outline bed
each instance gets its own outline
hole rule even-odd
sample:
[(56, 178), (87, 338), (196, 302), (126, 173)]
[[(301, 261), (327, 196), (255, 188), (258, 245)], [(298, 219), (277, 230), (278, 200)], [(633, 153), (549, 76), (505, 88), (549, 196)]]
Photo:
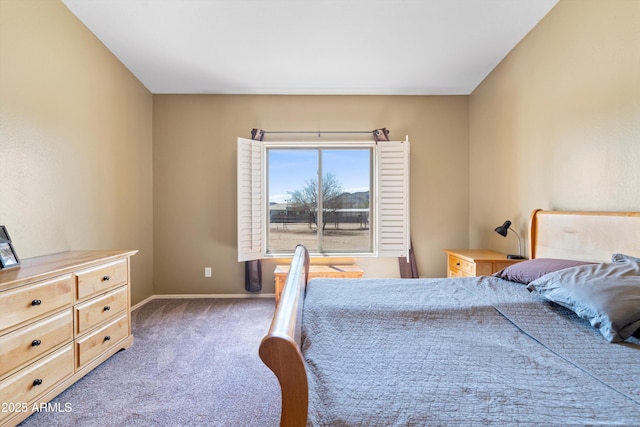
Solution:
[(530, 224), (530, 260), (520, 263), (494, 277), (430, 279), (314, 279), (307, 283), (309, 256), (304, 246), (297, 246), (287, 279), (269, 331), (259, 346), (260, 357), (278, 378), (282, 393), (281, 426), (544, 425), (640, 425), (640, 279), (640, 213), (543, 211), (533, 211)]

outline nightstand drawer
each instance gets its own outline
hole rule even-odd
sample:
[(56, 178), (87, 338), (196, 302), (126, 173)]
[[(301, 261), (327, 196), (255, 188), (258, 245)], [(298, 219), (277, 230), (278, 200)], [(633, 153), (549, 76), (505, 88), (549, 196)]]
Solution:
[(523, 259), (509, 259), (505, 254), (483, 249), (457, 249), (455, 250), (444, 250), (447, 255), (447, 277), (463, 277), (486, 276), (490, 275), (512, 264), (523, 261)]
[(451, 278), (456, 277), (472, 277), (473, 275), (469, 273), (453, 268), (449, 268), (448, 271), (447, 277)]
[(462, 272), (467, 273), (472, 276), (474, 272), (474, 264), (470, 262), (455, 256), (449, 254), (449, 258), (448, 262), (452, 269), (456, 269)]

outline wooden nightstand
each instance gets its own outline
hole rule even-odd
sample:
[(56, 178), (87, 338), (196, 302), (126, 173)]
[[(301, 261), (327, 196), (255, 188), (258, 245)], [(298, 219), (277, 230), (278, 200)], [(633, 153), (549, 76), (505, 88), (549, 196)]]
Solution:
[[(347, 265), (310, 265), (309, 270), (309, 279), (321, 277), (326, 278), (360, 278), (363, 276), (363, 272), (356, 264), (351, 264)], [(276, 305), (279, 300), (280, 295), (283, 289), (289, 269), (289, 265), (278, 265), (274, 271), (275, 285), (275, 291)]]
[(508, 259), (506, 254), (487, 250), (480, 249), (476, 250), (472, 249), (447, 249), (443, 251), (448, 254), (447, 277), (469, 277), (486, 275), (490, 275), (508, 266), (526, 260), (524, 259)]

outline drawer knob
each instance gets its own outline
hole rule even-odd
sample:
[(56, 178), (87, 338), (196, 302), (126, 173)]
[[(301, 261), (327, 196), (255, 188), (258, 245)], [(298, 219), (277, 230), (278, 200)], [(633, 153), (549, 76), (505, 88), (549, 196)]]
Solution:
[(34, 299), (33, 301), (32, 299), (31, 305), (33, 306), (37, 306), (41, 305), (42, 301), (38, 299)]
[(458, 262), (457, 261), (456, 266), (460, 266), (460, 262)]
[(105, 281), (106, 281), (110, 280), (110, 276), (106, 275), (104, 276), (103, 276), (102, 280)]
[(106, 306), (104, 306), (104, 311), (108, 311), (110, 310), (110, 306), (108, 305)]
[(38, 386), (42, 384), (44, 380), (37, 378), (33, 381), (33, 386)]
[(110, 341), (111, 337), (108, 335), (104, 337), (104, 341)]
[(31, 344), (32, 344), (33, 347), (41, 345), (41, 341), (42, 340), (37, 339), (33, 340)]

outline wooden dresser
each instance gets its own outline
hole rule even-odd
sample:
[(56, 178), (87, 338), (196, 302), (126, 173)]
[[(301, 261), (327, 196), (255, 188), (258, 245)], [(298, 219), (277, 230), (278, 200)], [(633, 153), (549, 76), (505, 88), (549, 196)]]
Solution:
[[(346, 265), (310, 265), (309, 268), (308, 279), (323, 277), (326, 278), (360, 278), (363, 276), (363, 272), (356, 264), (350, 264)], [(281, 294), (285, 284), (287, 275), (289, 271), (289, 265), (278, 265), (274, 272), (276, 305)]]
[[(130, 257), (138, 251), (72, 251), (23, 260), (19, 267), (0, 271), (0, 405), (0, 426), (14, 426), (119, 350), (127, 348), (133, 343), (130, 322)], [(74, 410), (63, 406), (60, 410)]]
[(508, 259), (506, 254), (482, 249), (448, 249), (443, 251), (448, 254), (447, 271), (447, 277), (469, 277), (486, 275), (490, 275), (512, 264), (523, 261), (525, 259)]

